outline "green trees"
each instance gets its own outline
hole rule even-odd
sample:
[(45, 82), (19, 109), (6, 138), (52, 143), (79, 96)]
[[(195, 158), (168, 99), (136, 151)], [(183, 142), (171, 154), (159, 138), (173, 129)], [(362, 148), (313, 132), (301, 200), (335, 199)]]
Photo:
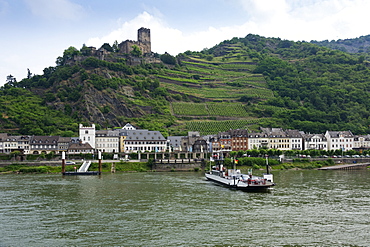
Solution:
[(132, 47), (132, 51), (130, 52), (132, 56), (138, 57), (142, 56), (142, 52), (141, 50), (137, 45), (133, 45)]
[[(298, 50), (297, 43), (286, 42), (282, 43), (276, 43), (276, 47), (270, 50), (271, 53), (275, 53), (276, 56), (266, 56), (259, 62), (255, 72), (264, 74), (266, 78), (269, 88), (276, 92), (276, 94), (282, 98), (287, 99), (283, 102), (278, 98), (269, 100), (268, 103), (276, 106), (289, 105), (295, 107), (287, 113), (279, 115), (279, 118), (283, 118), (289, 124), (289, 128), (295, 128), (311, 132), (316, 131), (323, 132), (327, 129), (337, 130), (338, 129), (347, 129), (350, 122), (360, 122), (365, 125), (365, 120), (370, 116), (369, 112), (370, 108), (369, 93), (365, 89), (370, 80), (369, 73), (369, 68), (358, 65), (364, 61), (341, 51), (335, 51), (324, 48), (313, 47), (313, 45), (302, 43)], [(357, 103), (361, 105), (361, 109), (353, 111)], [(351, 126), (361, 133), (364, 133), (362, 128)], [(274, 40), (264, 40), (265, 43), (274, 42)], [(288, 57), (290, 61), (283, 60)], [(245, 43), (249, 46), (249, 41)]]
[(60, 66), (65, 64), (68, 60), (72, 60), (74, 56), (79, 55), (81, 55), (81, 52), (79, 50), (72, 46), (71, 46), (63, 52), (63, 57), (58, 57), (56, 62), (57, 66)]
[(176, 65), (177, 63), (177, 61), (175, 57), (171, 55), (166, 52), (166, 53), (161, 55), (160, 58), (163, 63), (172, 65)]
[(101, 48), (102, 48), (110, 52), (113, 52), (114, 50), (110, 45), (109, 43), (104, 43)]

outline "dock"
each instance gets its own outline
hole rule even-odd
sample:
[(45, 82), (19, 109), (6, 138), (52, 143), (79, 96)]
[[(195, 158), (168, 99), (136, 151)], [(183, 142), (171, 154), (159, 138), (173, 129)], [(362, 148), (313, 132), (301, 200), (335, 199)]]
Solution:
[(78, 172), (64, 172), (61, 174), (66, 175), (72, 175), (76, 176), (83, 175), (100, 175), (102, 174), (98, 171), (92, 171), (80, 172), (76, 171)]
[(369, 167), (370, 165), (370, 163), (355, 163), (351, 164), (346, 164), (331, 166), (326, 167), (318, 168), (318, 170), (355, 170), (366, 169), (368, 165)]

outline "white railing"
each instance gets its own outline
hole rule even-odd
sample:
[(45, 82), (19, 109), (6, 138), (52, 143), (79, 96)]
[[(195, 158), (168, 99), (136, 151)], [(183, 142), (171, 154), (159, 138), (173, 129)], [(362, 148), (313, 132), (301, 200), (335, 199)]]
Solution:
[(78, 172), (87, 172), (88, 169), (91, 164), (91, 161), (84, 161), (80, 168), (79, 167)]

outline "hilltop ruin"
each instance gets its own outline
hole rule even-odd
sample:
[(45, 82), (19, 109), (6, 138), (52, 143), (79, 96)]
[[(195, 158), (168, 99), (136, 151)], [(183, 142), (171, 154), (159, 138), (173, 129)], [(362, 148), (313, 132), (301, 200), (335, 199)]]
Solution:
[[(144, 63), (160, 63), (159, 56), (151, 51), (151, 42), (150, 29), (142, 27), (143, 28), (138, 29), (138, 37), (137, 41), (129, 40), (124, 41), (118, 44), (118, 50), (109, 50), (104, 48), (104, 44), (101, 48), (97, 49), (94, 47), (86, 47), (82, 55), (77, 55), (67, 62), (69, 64), (82, 61), (89, 57), (93, 56), (99, 58), (97, 59), (113, 62), (124, 59), (127, 65), (136, 65)], [(141, 51), (141, 56), (136, 56), (131, 53), (136, 45)]]

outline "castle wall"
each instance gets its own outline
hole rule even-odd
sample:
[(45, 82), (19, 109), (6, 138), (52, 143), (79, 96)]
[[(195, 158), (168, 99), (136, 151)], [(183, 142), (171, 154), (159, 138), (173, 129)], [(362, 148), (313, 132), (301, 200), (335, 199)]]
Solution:
[(135, 45), (136, 45), (140, 47), (138, 43), (139, 42), (128, 40), (125, 41), (119, 44), (119, 53), (129, 54), (133, 49), (132, 46)]
[(132, 47), (133, 45), (137, 45), (140, 49), (141, 50), (143, 55), (152, 53), (151, 52), (151, 44), (150, 33), (150, 29), (144, 28), (140, 28), (138, 31), (138, 39), (137, 41), (127, 40), (119, 44), (120, 53), (128, 54), (133, 50)]

